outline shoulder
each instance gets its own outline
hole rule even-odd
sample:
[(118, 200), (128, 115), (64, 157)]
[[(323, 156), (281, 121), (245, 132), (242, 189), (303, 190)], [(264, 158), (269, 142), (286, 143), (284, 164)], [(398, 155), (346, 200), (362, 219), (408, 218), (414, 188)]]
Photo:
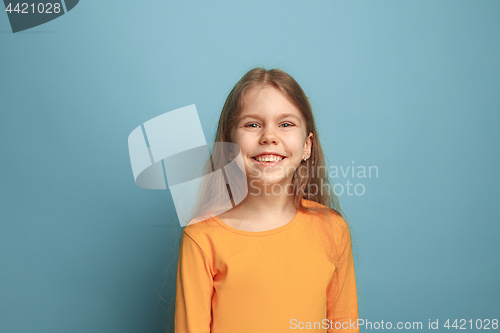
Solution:
[(340, 213), (331, 208), (316, 202), (310, 200), (302, 199), (303, 206), (310, 209), (310, 210), (305, 213), (310, 216), (309, 220), (315, 228), (319, 230), (320, 233), (334, 241), (337, 246), (347, 243), (351, 237), (350, 226)]
[(209, 257), (212, 251), (214, 242), (217, 242), (216, 238), (221, 238), (219, 237), (221, 226), (211, 217), (206, 219), (198, 221), (192, 220), (188, 224), (184, 229), (182, 233), (182, 238), (188, 237), (191, 241), (195, 242)]
[(340, 213), (333, 209), (317, 202), (303, 198), (302, 200), (302, 204), (308, 211), (308, 213), (315, 215), (320, 219), (327, 222), (327, 224), (331, 224), (336, 226), (342, 229), (348, 229), (348, 225)]
[(316, 226), (322, 236), (326, 238), (330, 247), (335, 248), (333, 256), (334, 262), (337, 260), (337, 256), (345, 252), (346, 249), (352, 249), (352, 244), (353, 240), (352, 238), (351, 227), (347, 221), (343, 217), (340, 213), (333, 209), (312, 201), (306, 199), (306, 203), (312, 207), (320, 208), (319, 210), (328, 213), (324, 214), (312, 214), (315, 216), (312, 220), (318, 221), (314, 225)]
[(193, 220), (189, 222), (186, 226), (183, 231), (184, 234), (186, 234), (192, 238), (197, 238), (202, 235), (210, 233), (218, 225), (214, 220), (212, 217), (202, 220)]

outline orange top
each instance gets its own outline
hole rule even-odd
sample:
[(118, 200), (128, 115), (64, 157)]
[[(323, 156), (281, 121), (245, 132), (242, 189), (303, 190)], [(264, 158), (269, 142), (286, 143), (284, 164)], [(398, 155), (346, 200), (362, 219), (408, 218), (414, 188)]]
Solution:
[[(356, 323), (358, 316), (357, 292), (349, 229), (343, 218), (331, 212), (331, 229), (340, 254), (337, 265), (331, 260), (324, 247), (311, 233), (320, 220), (318, 215), (299, 209), (295, 217), (287, 224), (275, 229), (257, 232), (243, 231), (230, 227), (216, 217), (186, 226), (183, 232), (178, 265), (175, 312), (175, 333), (265, 333), (298, 332), (327, 332), (340, 331), (359, 332)], [(312, 201), (302, 199), (303, 206), (320, 205)]]

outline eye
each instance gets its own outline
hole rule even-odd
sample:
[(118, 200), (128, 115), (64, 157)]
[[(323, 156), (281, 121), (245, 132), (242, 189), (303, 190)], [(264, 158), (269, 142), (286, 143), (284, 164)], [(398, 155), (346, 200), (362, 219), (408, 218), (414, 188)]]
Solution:
[[(258, 124), (256, 123), (251, 123), (244, 126), (246, 127), (250, 127), (254, 128), (258, 127)], [(256, 126), (253, 126), (254, 125)]]
[[(281, 126), (286, 127), (284, 128), (290, 127), (295, 125), (291, 123), (284, 123), (279, 126)], [(283, 126), (286, 125), (288, 126)]]

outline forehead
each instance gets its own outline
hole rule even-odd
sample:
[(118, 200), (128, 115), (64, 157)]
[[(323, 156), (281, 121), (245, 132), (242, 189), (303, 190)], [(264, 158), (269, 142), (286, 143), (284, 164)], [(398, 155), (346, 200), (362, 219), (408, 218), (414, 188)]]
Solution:
[(242, 109), (241, 110), (238, 118), (240, 119), (251, 114), (263, 117), (276, 117), (286, 115), (295, 117), (301, 122), (305, 122), (302, 113), (288, 97), (277, 88), (269, 85), (255, 87), (249, 90), (243, 97)]

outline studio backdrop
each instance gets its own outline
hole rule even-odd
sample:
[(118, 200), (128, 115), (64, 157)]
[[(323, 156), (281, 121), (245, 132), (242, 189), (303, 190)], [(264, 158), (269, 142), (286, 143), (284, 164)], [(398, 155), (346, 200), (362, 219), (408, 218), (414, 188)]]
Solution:
[[(176, 194), (169, 185), (164, 158), (185, 151), (180, 130), (170, 142), (157, 141), (175, 150), (155, 154), (147, 122), (180, 108), (192, 108), (193, 148), (213, 141), (217, 124), (226, 97), (240, 77), (253, 67), (280, 68), (294, 77), (304, 89), (311, 102), (329, 166), (328, 173), (351, 226), (362, 330), (478, 331), (498, 329), (500, 313), (500, 207), (499, 203), (500, 87), (500, 1), (295, 0), (291, 1), (53, 1), (4, 1), (5, 9), (0, 12), (0, 332), (18, 333), (106, 333), (173, 332), (173, 309), (179, 238), (183, 226), (176, 207)], [(158, 162), (152, 176), (141, 183), (138, 174)], [(131, 153), (129, 137), (134, 133), (135, 153)]]

